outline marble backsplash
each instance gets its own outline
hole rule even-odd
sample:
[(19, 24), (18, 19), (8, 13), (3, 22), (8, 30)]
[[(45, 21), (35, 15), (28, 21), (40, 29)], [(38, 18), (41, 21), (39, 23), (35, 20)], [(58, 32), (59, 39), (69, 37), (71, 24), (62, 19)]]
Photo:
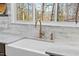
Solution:
[[(43, 36), (44, 41), (49, 41), (53, 42), (51, 41), (58, 42), (63, 42), (65, 43), (68, 42), (66, 43), (71, 42), (78, 42), (79, 40), (79, 28), (75, 27), (62, 27), (52, 26), (54, 27), (50, 26), (43, 26), (43, 28), (42, 26), (43, 30), (45, 33), (44, 38)], [(25, 36), (25, 37), (30, 38), (38, 38), (38, 35), (39, 27), (38, 25), (36, 29), (34, 25), (30, 25), (26, 24), (28, 25), (15, 24), (11, 24), (9, 28), (10, 29), (4, 30), (7, 32), (14, 33)], [(53, 36), (54, 40), (51, 40), (50, 37), (51, 37), (50, 34), (53, 33)]]

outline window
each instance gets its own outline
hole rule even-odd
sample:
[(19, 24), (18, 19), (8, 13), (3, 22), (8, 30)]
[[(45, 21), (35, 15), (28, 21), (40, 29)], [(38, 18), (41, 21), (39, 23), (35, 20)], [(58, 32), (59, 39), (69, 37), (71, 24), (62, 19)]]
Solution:
[(16, 3), (15, 6), (16, 4), (15, 16), (16, 14), (15, 18), (16, 20), (14, 21), (18, 20), (16, 21), (21, 21), (23, 23), (27, 23), (31, 21), (39, 20), (43, 20), (42, 21), (47, 23), (49, 21), (50, 22), (54, 22), (55, 20), (56, 24), (58, 22), (67, 22), (65, 23), (70, 22), (71, 23), (76, 22), (76, 24), (79, 20), (79, 3)]
[(55, 16), (55, 3), (38, 3), (40, 4), (36, 4), (35, 8), (35, 12), (36, 16), (35, 15), (36, 20), (41, 19), (43, 21), (54, 21), (55, 19), (54, 20)]
[(58, 10), (57, 12), (58, 16), (57, 17), (57, 21), (61, 21), (65, 22), (63, 21), (68, 22), (75, 22), (76, 18), (76, 13), (77, 7), (77, 3), (59, 3), (57, 7), (58, 7), (57, 11)]
[(33, 7), (32, 3), (17, 3), (16, 6), (17, 20), (22, 21), (32, 21), (33, 17)]

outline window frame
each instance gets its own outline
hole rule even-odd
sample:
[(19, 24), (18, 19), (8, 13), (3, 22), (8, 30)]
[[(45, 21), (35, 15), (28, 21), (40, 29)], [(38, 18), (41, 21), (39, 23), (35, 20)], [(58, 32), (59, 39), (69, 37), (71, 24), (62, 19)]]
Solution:
[[(56, 8), (55, 13), (55, 20), (54, 21), (42, 22), (42, 25), (51, 26), (57, 26), (70, 27), (79, 27), (79, 21), (77, 24), (74, 22), (58, 22), (57, 19), (57, 4), (59, 3), (55, 3), (55, 10)], [(33, 21), (29, 22), (21, 22), (16, 19), (16, 3), (11, 3), (11, 23), (20, 24), (30, 24), (35, 25), (35, 3), (33, 3)], [(39, 25), (39, 24), (38, 23), (38, 25)]]

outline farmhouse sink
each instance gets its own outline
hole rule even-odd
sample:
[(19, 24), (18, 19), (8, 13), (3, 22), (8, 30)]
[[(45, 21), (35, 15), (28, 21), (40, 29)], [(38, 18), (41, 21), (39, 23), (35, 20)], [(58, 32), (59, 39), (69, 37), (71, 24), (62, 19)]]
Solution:
[[(44, 42), (32, 39), (24, 39), (20, 40), (11, 44), (6, 45), (6, 52), (7, 56), (47, 56), (49, 55), (44, 52), (47, 51), (47, 49), (51, 47), (51, 46), (53, 44), (50, 43)], [(50, 45), (48, 44), (51, 44), (51, 45)]]

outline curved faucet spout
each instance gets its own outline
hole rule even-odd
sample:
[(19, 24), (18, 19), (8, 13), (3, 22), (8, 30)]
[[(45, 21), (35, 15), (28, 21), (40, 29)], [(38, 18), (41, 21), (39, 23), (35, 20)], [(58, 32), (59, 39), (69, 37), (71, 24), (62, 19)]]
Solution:
[(35, 23), (35, 27), (37, 27), (37, 23), (39, 22), (39, 38), (42, 38), (44, 36), (44, 32), (42, 30), (42, 21), (41, 20), (37, 20)]

